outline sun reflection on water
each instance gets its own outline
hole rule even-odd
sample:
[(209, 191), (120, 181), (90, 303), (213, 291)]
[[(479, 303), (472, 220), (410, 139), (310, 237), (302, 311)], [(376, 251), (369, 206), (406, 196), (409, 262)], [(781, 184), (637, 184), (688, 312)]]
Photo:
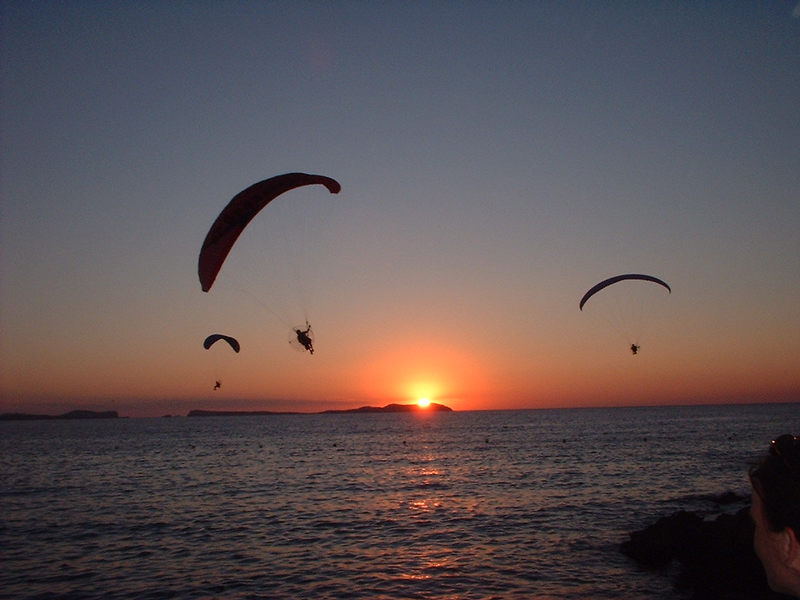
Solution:
[(408, 506), (412, 511), (425, 512), (431, 512), (436, 509), (442, 506), (441, 502), (434, 501), (429, 499), (425, 499), (421, 500), (413, 500), (409, 501)]

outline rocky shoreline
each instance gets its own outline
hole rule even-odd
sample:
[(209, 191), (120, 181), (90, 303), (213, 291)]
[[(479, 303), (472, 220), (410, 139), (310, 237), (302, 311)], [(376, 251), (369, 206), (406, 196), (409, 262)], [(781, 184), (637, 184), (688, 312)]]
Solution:
[[(620, 544), (620, 551), (631, 558), (643, 569), (663, 571), (665, 575), (674, 577), (674, 586), (692, 600), (782, 600), (790, 597), (769, 590), (761, 563), (753, 550), (754, 526), (749, 514), (749, 505), (732, 514), (722, 514), (711, 520), (706, 520), (697, 513), (683, 510), (662, 518), (644, 529), (630, 533), (630, 539)], [(718, 498), (730, 500), (730, 492)]]

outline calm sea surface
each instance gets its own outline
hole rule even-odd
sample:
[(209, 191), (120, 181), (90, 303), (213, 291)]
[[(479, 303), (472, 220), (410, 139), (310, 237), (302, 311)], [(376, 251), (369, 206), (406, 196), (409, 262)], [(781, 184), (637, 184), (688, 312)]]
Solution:
[(682, 508), (713, 516), (721, 509), (706, 497), (728, 491), (748, 494), (747, 467), (777, 434), (800, 430), (800, 404), (711, 407), (676, 407), (397, 414), (365, 414), (15, 422), (0, 422), (0, 598), (284, 598), (457, 599), (510, 598), (679, 599), (667, 577), (641, 571), (617, 549), (628, 533)]

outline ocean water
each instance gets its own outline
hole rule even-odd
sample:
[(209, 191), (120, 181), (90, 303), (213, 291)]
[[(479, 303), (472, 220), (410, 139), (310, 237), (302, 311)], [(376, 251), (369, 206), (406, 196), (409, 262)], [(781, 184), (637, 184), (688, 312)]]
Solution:
[(707, 498), (725, 492), (749, 493), (746, 470), (777, 434), (800, 430), (800, 404), (768, 405), (546, 410), (404, 414), (362, 414), (12, 422), (0, 422), (0, 598), (270, 598), (471, 599), (506, 598), (679, 599), (668, 577), (642, 570), (617, 550), (629, 533), (679, 509), (695, 510), (712, 517), (722, 509)]

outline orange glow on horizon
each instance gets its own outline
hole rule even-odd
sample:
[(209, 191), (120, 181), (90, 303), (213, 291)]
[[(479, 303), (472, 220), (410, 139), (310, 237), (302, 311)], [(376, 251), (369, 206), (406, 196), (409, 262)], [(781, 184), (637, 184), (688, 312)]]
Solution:
[(457, 410), (471, 409), (463, 404), (460, 399), (489, 393), (488, 383), (482, 363), (467, 351), (431, 342), (420, 343), (415, 340), (398, 340), (391, 350), (387, 350), (361, 369), (360, 386), (364, 393), (380, 402), (416, 403), (419, 407), (426, 407), (433, 402), (443, 404)]

